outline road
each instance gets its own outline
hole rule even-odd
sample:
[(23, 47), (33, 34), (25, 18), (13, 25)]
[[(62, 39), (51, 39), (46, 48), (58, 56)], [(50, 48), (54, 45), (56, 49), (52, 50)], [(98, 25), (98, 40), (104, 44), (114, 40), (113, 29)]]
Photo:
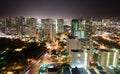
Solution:
[(44, 59), (44, 55), (42, 56), (41, 56), (37, 62), (28, 69), (25, 73), (26, 74), (38, 74), (40, 66), (43, 64)]
[(36, 64), (33, 64), (27, 67), (27, 69), (21, 74), (38, 74), (40, 66), (43, 64), (45, 55), (46, 54), (46, 50), (44, 51), (40, 54), (40, 55), (39, 59), (34, 63)]

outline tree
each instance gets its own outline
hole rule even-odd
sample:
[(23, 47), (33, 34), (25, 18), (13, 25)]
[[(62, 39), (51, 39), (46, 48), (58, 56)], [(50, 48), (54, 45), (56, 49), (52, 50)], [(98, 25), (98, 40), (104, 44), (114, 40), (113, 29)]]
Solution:
[(8, 48), (11, 42), (12, 41), (8, 38), (0, 38), (0, 51), (2, 51), (6, 48)]
[(54, 48), (51, 52), (52, 55), (56, 55), (57, 53), (55, 52), (57, 52)]

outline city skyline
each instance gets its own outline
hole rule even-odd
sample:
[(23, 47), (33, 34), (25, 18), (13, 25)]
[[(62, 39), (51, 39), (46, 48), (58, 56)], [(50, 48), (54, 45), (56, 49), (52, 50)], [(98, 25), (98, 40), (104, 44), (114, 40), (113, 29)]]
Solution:
[[(120, 74), (120, 67), (119, 69), (120, 63), (120, 32), (120, 19), (115, 17), (113, 18), (94, 18), (72, 19), (42, 19), (30, 18), (22, 16), (18, 16), (20, 17), (0, 17), (0, 74), (41, 74), (45, 73), (50, 74), (58, 74), (60, 71), (60, 74), (70, 74), (70, 72), (73, 74), (89, 74), (87, 73), (96, 74), (108, 74), (106, 73), (113, 74)], [(49, 70), (50, 69), (55, 69), (53, 68), (57, 69), (54, 73)], [(67, 70), (65, 69), (68, 68)]]
[(120, 12), (119, 6), (120, 8), (119, 1), (117, 0), (113, 0), (115, 1), (109, 0), (110, 1), (106, 0), (97, 1), (95, 0), (28, 0), (30, 1), (24, 0), (11, 0), (13, 1), (5, 0), (1, 0), (0, 3), (0, 7), (1, 13), (0, 11), (0, 16), (28, 16), (38, 18), (73, 18), (90, 17), (99, 17), (106, 16), (111, 17), (111, 16), (113, 17), (120, 16), (119, 14)]
[(118, 0), (63, 0), (0, 0), (0, 74), (120, 74), (120, 13), (120, 8), (119, 10), (120, 5)]

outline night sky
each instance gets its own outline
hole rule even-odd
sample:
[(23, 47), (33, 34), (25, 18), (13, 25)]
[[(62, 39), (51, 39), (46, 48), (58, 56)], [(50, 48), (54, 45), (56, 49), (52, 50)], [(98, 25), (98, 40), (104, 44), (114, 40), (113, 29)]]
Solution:
[(41, 18), (75, 18), (88, 17), (92, 17), (90, 16), (94, 17), (109, 16), (114, 16), (112, 17), (120, 16), (120, 4), (119, 0), (0, 0), (0, 16), (27, 16)]

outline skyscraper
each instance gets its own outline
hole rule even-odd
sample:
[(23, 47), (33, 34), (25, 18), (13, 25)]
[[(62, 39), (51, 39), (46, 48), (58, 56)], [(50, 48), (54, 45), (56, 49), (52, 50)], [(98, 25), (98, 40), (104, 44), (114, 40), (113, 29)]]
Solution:
[(15, 22), (17, 30), (17, 34), (19, 35), (23, 35), (24, 33), (23, 29), (24, 30), (23, 28), (25, 23), (25, 17), (21, 16), (19, 16), (15, 18)]
[(35, 18), (26, 18), (26, 26), (28, 27), (27, 30), (29, 31), (26, 33), (32, 37), (36, 37), (37, 32), (36, 34), (37, 30), (37, 19)]
[(5, 32), (6, 27), (5, 22), (5, 17), (0, 17), (0, 32), (1, 30), (4, 34)]
[(56, 24), (56, 33), (60, 33), (64, 32), (64, 20), (62, 19), (57, 19)]
[(42, 31), (43, 29), (42, 33), (43, 31), (42, 35), (43, 33), (43, 38), (49, 40), (54, 40), (56, 32), (55, 29), (55, 23), (56, 21), (52, 19), (41, 19)]
[(76, 31), (80, 30), (79, 29), (79, 20), (77, 19), (73, 19), (71, 22), (71, 31), (72, 35), (75, 35)]

